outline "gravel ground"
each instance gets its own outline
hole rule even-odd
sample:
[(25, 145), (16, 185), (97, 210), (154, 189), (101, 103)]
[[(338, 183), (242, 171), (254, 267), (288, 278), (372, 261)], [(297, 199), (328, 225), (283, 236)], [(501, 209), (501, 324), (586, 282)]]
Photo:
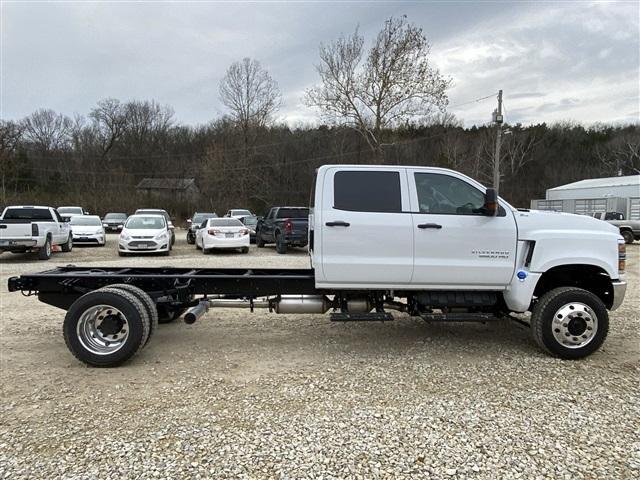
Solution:
[(1, 350), (0, 479), (184, 478), (567, 478), (640, 478), (640, 287), (640, 245), (628, 246), (629, 289), (624, 306), (612, 315), (610, 335), (603, 349), (585, 360), (571, 362), (554, 359), (538, 351), (527, 330), (505, 320), (481, 325), (428, 324), (399, 314), (396, 322), (335, 324), (325, 316), (278, 315), (231, 310), (213, 311), (191, 327), (179, 322), (161, 327), (147, 347), (129, 363), (117, 369), (85, 368), (67, 351), (60, 331), (64, 312), (5, 290), (7, 277), (70, 263), (104, 265), (194, 265), (307, 267), (308, 259), (304, 251), (279, 256), (271, 249), (204, 256), (186, 243), (182, 231), (171, 257), (117, 258), (113, 235), (106, 248), (75, 248), (71, 254), (57, 254), (47, 263), (26, 256), (5, 254), (0, 259)]

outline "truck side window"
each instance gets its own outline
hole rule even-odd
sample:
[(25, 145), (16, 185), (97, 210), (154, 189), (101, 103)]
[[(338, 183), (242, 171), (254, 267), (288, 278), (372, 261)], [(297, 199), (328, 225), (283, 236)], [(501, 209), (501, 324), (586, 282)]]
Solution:
[(462, 215), (482, 215), (482, 208), (484, 204), (484, 193), (460, 179), (448, 175), (429, 173), (415, 173), (415, 179), (420, 213)]
[(56, 210), (54, 210), (54, 214), (56, 218), (57, 222), (62, 223), (64, 222), (63, 218), (60, 215)]
[(401, 202), (401, 189), (399, 172), (371, 171), (339, 171), (334, 176), (334, 208), (340, 210), (366, 212), (396, 213), (402, 211)]

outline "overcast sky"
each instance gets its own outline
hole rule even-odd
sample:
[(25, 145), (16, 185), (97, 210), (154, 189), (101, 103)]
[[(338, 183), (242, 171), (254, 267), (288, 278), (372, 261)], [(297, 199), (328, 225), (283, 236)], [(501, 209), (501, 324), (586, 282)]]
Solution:
[(318, 43), (331, 41), (343, 33), (351, 33), (357, 25), (370, 42), (387, 17), (405, 14), (423, 29), (432, 45), (433, 62), (455, 83), (449, 92), (450, 110), (468, 125), (486, 123), (496, 103), (493, 99), (459, 105), (504, 89), (507, 122), (531, 123), (570, 120), (584, 122), (639, 122), (640, 16), (639, 1), (602, 3), (584, 1), (532, 3), (465, 2), (288, 2), (259, 3), (149, 2), (36, 3), (1, 1), (1, 118), (18, 119), (43, 106), (68, 114), (86, 114), (100, 98), (154, 99), (175, 109), (177, 121), (190, 124), (205, 123), (225, 112), (218, 97), (218, 84), (229, 64), (246, 56), (258, 59), (278, 82), (286, 102), (278, 117), (293, 125), (317, 120), (317, 113), (302, 104), (303, 91), (317, 81)]

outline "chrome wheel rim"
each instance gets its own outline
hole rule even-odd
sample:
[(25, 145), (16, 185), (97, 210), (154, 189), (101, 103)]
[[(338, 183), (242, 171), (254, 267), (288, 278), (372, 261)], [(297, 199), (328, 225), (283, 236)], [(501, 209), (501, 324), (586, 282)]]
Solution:
[(49, 242), (47, 242), (45, 246), (45, 248), (47, 256), (50, 256), (51, 254), (51, 243)]
[(89, 308), (81, 315), (77, 325), (77, 336), (79, 341), (85, 349), (96, 355), (107, 355), (115, 353), (125, 345), (129, 335), (129, 324), (125, 315), (118, 309), (108, 305), (96, 305)]
[(552, 324), (552, 332), (557, 342), (567, 348), (574, 349), (584, 347), (593, 340), (598, 328), (598, 320), (592, 308), (580, 302), (573, 302), (565, 305), (558, 309), (555, 313)]

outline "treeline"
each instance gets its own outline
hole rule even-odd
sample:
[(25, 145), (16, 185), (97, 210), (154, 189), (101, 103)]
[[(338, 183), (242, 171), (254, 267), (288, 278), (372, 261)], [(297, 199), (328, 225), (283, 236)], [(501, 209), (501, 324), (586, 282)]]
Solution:
[[(494, 126), (464, 128), (450, 116), (442, 116), (428, 124), (399, 127), (383, 131), (382, 155), (373, 151), (359, 133), (352, 128), (324, 126), (296, 128), (280, 125), (256, 127), (247, 132), (228, 119), (221, 119), (204, 126), (193, 127), (176, 123), (172, 108), (150, 101), (122, 102), (109, 98), (101, 102), (86, 116), (69, 117), (49, 110), (39, 110), (21, 121), (0, 121), (1, 205), (16, 204), (81, 205), (93, 212), (122, 211), (130, 212), (141, 207), (162, 207), (184, 218), (195, 209), (222, 212), (234, 207), (247, 207), (262, 213), (269, 205), (307, 205), (315, 169), (321, 165), (341, 163), (358, 164), (374, 163), (439, 166), (459, 170), (487, 184), (491, 184), (496, 131)], [(506, 125), (501, 158), (501, 195), (516, 206), (528, 206), (531, 198), (543, 198), (546, 188), (586, 178), (636, 174), (640, 171), (640, 126), (599, 125), (588, 128), (566, 123), (551, 125)], [(195, 178), (201, 194), (197, 200), (182, 199), (175, 195), (152, 199), (135, 188), (140, 179), (149, 178)]]

